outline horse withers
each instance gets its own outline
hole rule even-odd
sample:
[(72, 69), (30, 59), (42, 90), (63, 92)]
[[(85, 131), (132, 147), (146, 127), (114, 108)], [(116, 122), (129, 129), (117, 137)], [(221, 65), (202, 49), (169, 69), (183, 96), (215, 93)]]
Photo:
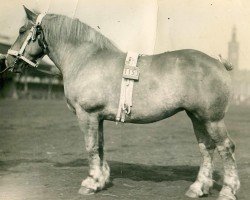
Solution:
[[(234, 155), (235, 146), (226, 129), (224, 119), (231, 93), (231, 82), (228, 70), (231, 69), (221, 60), (212, 58), (199, 51), (186, 49), (154, 55), (140, 57), (137, 64), (140, 69), (140, 80), (134, 83), (132, 112), (126, 116), (125, 122), (142, 124), (155, 122), (171, 116), (181, 111), (185, 111), (191, 120), (203, 159), (196, 181), (190, 187), (186, 195), (193, 198), (200, 197), (208, 194), (213, 184), (213, 155), (216, 147), (222, 159), (224, 166), (224, 182), (218, 198), (220, 200), (236, 200), (236, 193), (240, 186)], [(47, 54), (63, 74), (65, 96), (67, 100), (67, 105), (76, 115), (85, 139), (85, 145), (89, 161), (89, 176), (83, 180), (79, 192), (83, 194), (90, 194), (103, 189), (109, 181), (110, 170), (104, 156), (104, 148), (103, 125), (104, 120), (115, 121), (119, 101), (121, 80), (126, 54), (120, 50), (108, 39), (92, 28), (76, 19), (72, 19), (62, 15), (48, 14), (44, 16), (38, 27), (37, 22), (38, 15), (25, 8), (27, 16), (27, 23), (20, 28), (20, 32), (16, 41), (10, 48), (18, 53), (29, 35), (30, 31), (35, 31), (35, 37), (29, 40), (23, 51), (22, 56), (33, 62), (45, 54)], [(15, 69), (23, 68), (25, 60), (14, 62), (19, 58), (11, 53), (7, 58), (7, 65)], [(43, 50), (46, 43), (47, 51)]]

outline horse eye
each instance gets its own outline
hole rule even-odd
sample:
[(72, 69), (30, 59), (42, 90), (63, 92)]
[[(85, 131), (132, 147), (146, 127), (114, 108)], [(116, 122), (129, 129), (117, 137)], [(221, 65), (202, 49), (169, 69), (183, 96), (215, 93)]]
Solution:
[(19, 29), (19, 34), (23, 34), (26, 30), (26, 28), (24, 26)]

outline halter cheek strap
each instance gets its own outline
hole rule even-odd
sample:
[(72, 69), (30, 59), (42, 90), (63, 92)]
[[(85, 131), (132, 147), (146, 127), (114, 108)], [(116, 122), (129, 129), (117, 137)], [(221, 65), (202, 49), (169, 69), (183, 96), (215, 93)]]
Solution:
[(23, 56), (24, 52), (26, 47), (30, 41), (31, 40), (33, 40), (33, 42), (36, 38), (37, 27), (41, 25), (42, 21), (42, 20), (46, 14), (46, 13), (42, 14), (39, 14), (36, 20), (36, 22), (34, 26), (32, 26), (28, 35), (21, 47), (19, 51), (14, 50), (10, 49), (8, 50), (7, 54), (10, 55), (14, 56), (18, 59), (20, 59), (27, 63), (33, 67), (37, 67), (39, 63), (38, 60), (36, 63)]

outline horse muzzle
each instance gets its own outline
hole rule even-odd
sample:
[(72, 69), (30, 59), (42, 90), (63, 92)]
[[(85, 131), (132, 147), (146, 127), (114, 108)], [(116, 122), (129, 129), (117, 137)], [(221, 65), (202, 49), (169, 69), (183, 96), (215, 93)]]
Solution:
[(16, 73), (22, 73), (24, 66), (25, 68), (25, 63), (17, 57), (11, 56), (12, 55), (7, 55), (5, 61), (5, 65), (6, 67), (4, 71), (8, 71), (6, 70)]
[(7, 62), (6, 55), (0, 54), (0, 74), (1, 74), (10, 69), (11, 68), (6, 65), (8, 65)]

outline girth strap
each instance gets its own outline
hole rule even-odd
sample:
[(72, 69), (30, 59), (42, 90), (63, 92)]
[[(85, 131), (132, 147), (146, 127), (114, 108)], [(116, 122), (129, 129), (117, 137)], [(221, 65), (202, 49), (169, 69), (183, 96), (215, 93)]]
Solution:
[(117, 115), (116, 117), (116, 121), (119, 122), (119, 121), (124, 122), (125, 120), (125, 116), (131, 113), (132, 102), (132, 98), (134, 82), (136, 79), (138, 82), (139, 78), (139, 69), (137, 66), (137, 62), (139, 55), (138, 53), (130, 52), (128, 52), (125, 63), (121, 85), (120, 99), (118, 109)]

